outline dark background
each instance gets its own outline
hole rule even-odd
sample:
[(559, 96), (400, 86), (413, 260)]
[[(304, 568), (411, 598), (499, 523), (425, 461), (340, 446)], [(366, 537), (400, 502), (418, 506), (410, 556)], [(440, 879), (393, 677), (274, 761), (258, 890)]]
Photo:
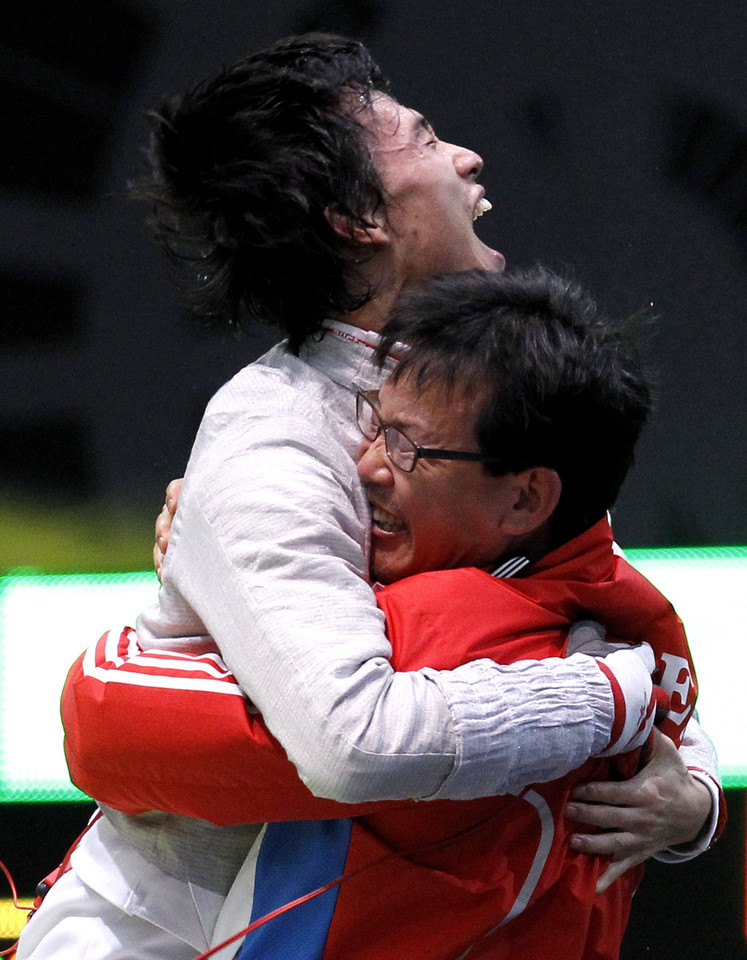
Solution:
[[(614, 518), (618, 537), (626, 546), (747, 543), (745, 318), (747, 290), (747, 6), (739, 0), (521, 0), (439, 0), (215, 0), (210, 4), (188, 0), (10, 0), (3, 5), (0, 48), (0, 505), (22, 504), (52, 518), (60, 503), (103, 518), (115, 508), (151, 522), (168, 478), (182, 474), (203, 405), (218, 385), (274, 339), (266, 329), (240, 342), (204, 333), (184, 314), (142, 225), (145, 211), (127, 199), (126, 183), (141, 172), (146, 109), (222, 64), (288, 33), (319, 27), (349, 33), (367, 42), (393, 81), (396, 96), (427, 115), (443, 138), (475, 148), (487, 162), (483, 180), (494, 209), (478, 224), (482, 237), (516, 265), (539, 261), (574, 270), (615, 314), (648, 309), (658, 317), (645, 346), (659, 373), (658, 409)], [(654, 868), (638, 896), (627, 958), (747, 957), (743, 934), (743, 793), (734, 792), (728, 837), (704, 858), (688, 866)], [(57, 861), (82, 807), (2, 809), (2, 845), (25, 887)], [(68, 531), (55, 527), (49, 536), (64, 541)], [(18, 562), (0, 557), (0, 571)]]
[(481, 235), (517, 265), (540, 259), (557, 267), (570, 266), (617, 314), (651, 307), (659, 320), (646, 338), (661, 381), (658, 413), (640, 448), (638, 463), (616, 515), (617, 536), (628, 546), (747, 543), (745, 316), (747, 298), (747, 6), (739, 0), (470, 1), (434, 3), (430, 0), (219, 0), (210, 4), (181, 0), (13, 0), (4, 4), (0, 40), (0, 197), (3, 213), (0, 235), (0, 488), (10, 498), (30, 491), (50, 500), (72, 498), (131, 504), (152, 516), (166, 480), (182, 473), (203, 404), (218, 385), (269, 340), (267, 329), (241, 344), (208, 337), (186, 318), (142, 225), (145, 211), (126, 198), (126, 183), (140, 173), (146, 109), (215, 68), (287, 33), (321, 25), (365, 39), (393, 79), (398, 98), (426, 113), (443, 138), (474, 147), (487, 161), (483, 181), (495, 209), (479, 223)]

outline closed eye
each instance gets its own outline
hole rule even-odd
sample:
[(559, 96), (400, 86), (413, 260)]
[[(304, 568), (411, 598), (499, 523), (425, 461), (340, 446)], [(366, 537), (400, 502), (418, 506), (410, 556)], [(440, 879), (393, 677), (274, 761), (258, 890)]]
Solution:
[(416, 115), (417, 125), (416, 136), (428, 146), (434, 146), (438, 144), (439, 140), (432, 125), (426, 118), (419, 114)]

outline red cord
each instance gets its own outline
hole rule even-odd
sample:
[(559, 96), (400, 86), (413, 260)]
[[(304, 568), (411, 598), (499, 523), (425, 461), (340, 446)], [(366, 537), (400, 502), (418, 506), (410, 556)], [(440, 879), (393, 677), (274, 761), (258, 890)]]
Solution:
[[(102, 815), (99, 809), (68, 850), (59, 867), (46, 876), (43, 881), (49, 889), (58, 878), (69, 869), (70, 858), (83, 837), (94, 824)], [(31, 907), (20, 905), (18, 901), (17, 889), (10, 873), (4, 863), (0, 860), (0, 868), (7, 878), (11, 891), (13, 904), (16, 909), (27, 912), (29, 919), (42, 902), (44, 894), (37, 895)], [(18, 945), (18, 940), (13, 945), (0, 953), (0, 957), (13, 956)]]
[(227, 946), (252, 932), (271, 920), (293, 908), (322, 894), (339, 884), (353, 874), (341, 876), (319, 888), (279, 907), (254, 921), (248, 926), (216, 946), (199, 955), (195, 960), (206, 960)]
[(18, 898), (17, 889), (10, 873), (4, 862), (0, 861), (0, 868), (7, 878), (11, 891), (13, 903), (14, 907), (20, 910), (28, 910), (29, 908), (18, 903)]
[(267, 913), (221, 943), (196, 957), (195, 960), (206, 960), (227, 946), (254, 931), (264, 924), (290, 910), (326, 892), (334, 887), (377, 864), (386, 860), (401, 856), (400, 852), (394, 852), (382, 856), (362, 865), (356, 869), (340, 876), (324, 885)]
[[(19, 904), (18, 899), (17, 889), (9, 870), (4, 863), (0, 860), (0, 867), (6, 878), (10, 887), (14, 907), (18, 910), (28, 912), (31, 907)], [(0, 957), (8, 956), (15, 953), (17, 942), (8, 948), (0, 952)]]
[[(462, 838), (481, 826), (485, 821), (493, 818), (497, 814), (491, 814), (483, 820), (447, 838), (440, 839), (403, 852), (399, 851), (390, 852), (372, 860), (344, 874), (316, 889), (269, 912), (222, 942), (196, 957), (195, 960), (207, 960), (225, 947), (248, 935), (269, 921), (302, 904), (321, 895), (334, 887), (383, 862), (405, 856), (425, 853), (432, 849), (442, 848)], [(59, 867), (49, 875), (53, 882), (68, 868), (71, 855), (84, 835), (102, 815), (100, 809), (87, 825), (68, 851)], [(4, 864), (0, 860), (0, 867), (8, 880), (13, 898), (14, 906), (20, 910), (30, 909), (18, 904), (16, 888), (11, 876)], [(12, 954), (17, 947), (17, 943), (0, 953), (0, 957)], [(39, 905), (35, 902), (34, 908)]]
[(499, 814), (491, 813), (480, 821), (450, 836), (403, 851), (393, 851), (367, 862), (312, 891), (271, 911), (254, 921), (246, 927), (214, 947), (194, 958), (194, 960), (207, 960), (225, 947), (248, 935), (269, 921), (298, 906), (324, 893), (343, 882), (351, 879), (359, 874), (388, 860), (416, 855), (421, 855), (433, 850), (442, 848), (465, 837)]

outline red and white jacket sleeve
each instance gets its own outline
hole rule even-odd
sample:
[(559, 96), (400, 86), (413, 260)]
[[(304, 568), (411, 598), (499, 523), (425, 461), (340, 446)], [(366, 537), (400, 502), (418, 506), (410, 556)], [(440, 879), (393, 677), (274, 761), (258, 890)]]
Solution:
[(314, 796), (298, 777), (297, 771), (258, 713), (252, 713), (239, 687), (218, 654), (212, 652), (192, 655), (139, 648), (134, 629), (107, 633), (75, 662), (66, 680), (61, 706), (65, 735), (65, 751), (72, 782), (95, 799), (130, 815), (154, 809), (207, 819), (217, 824), (307, 819), (336, 819), (380, 809), (382, 804), (347, 805)]
[[(279, 742), (270, 734), (260, 714), (253, 713), (220, 656), (212, 652), (190, 655), (158, 650), (141, 651), (133, 629), (109, 632), (87, 650), (71, 667), (62, 696), (65, 750), (72, 781), (85, 793), (122, 812), (134, 814), (154, 809), (202, 818), (218, 824), (346, 817), (404, 804), (408, 801), (347, 805), (314, 796), (304, 785)], [(671, 861), (690, 859), (722, 833), (726, 807), (714, 772), (717, 767), (711, 744), (694, 719), (689, 721), (682, 744), (683, 758), (692, 772), (708, 786), (714, 796), (713, 814), (696, 844), (658, 854), (656, 858)]]

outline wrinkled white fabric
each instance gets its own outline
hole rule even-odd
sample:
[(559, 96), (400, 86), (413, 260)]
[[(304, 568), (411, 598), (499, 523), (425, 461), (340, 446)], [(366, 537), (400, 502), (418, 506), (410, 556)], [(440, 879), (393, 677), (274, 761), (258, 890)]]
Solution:
[[(366, 583), (369, 510), (353, 464), (359, 438), (353, 419), (355, 390), (376, 388), (384, 377), (371, 362), (376, 336), (336, 323), (327, 335), (294, 358), (279, 347), (237, 375), (210, 403), (195, 443), (164, 569), (160, 604), (140, 617), (137, 635), (142, 646), (190, 651), (215, 644), (314, 792), (345, 801), (409, 797), (465, 798), (517, 791), (528, 783), (559, 777), (608, 744), (614, 704), (608, 682), (590, 657), (500, 665), (483, 659), (449, 672), (392, 673), (382, 616)], [(25, 933), (21, 957), (39, 960), (87, 950), (86, 957), (182, 957), (206, 946), (225, 896), (218, 881), (237, 857), (237, 831), (204, 827), (214, 863), (207, 866), (197, 820), (181, 831), (174, 816), (113, 817), (92, 827), (73, 858), (73, 870), (52, 891)], [(691, 721), (688, 745), (697, 755), (693, 767), (707, 764), (708, 740)], [(248, 830), (241, 843), (249, 847), (257, 831)]]
[[(366, 581), (369, 516), (366, 499), (353, 464), (359, 438), (354, 421), (354, 390), (375, 388), (383, 378), (371, 361), (375, 335), (339, 324), (319, 342), (309, 343), (298, 359), (279, 347), (242, 371), (210, 401), (189, 464), (164, 569), (160, 606), (140, 618), (137, 637), (144, 646), (169, 646), (186, 651), (210, 637), (314, 793), (344, 801), (433, 796), (458, 798), (506, 792), (538, 779), (560, 776), (606, 745), (612, 722), (612, 699), (607, 682), (593, 662), (532, 664), (518, 672), (485, 660), (442, 673), (430, 670), (399, 674), (392, 672), (382, 616)], [(521, 780), (517, 779), (516, 757), (521, 757)]]

